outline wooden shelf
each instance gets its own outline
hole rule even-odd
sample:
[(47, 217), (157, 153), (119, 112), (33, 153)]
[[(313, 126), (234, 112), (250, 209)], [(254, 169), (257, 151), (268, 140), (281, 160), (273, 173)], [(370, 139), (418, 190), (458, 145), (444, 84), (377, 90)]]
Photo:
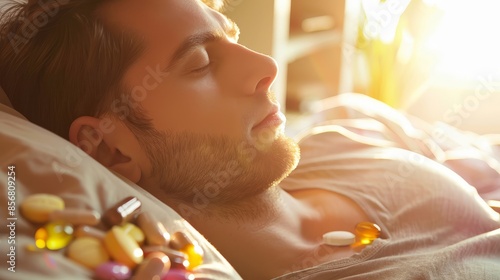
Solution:
[(325, 47), (333, 46), (341, 43), (342, 39), (342, 35), (340, 31), (336, 30), (331, 30), (327, 31), (323, 31), (312, 33), (300, 34), (294, 35), (292, 34), (289, 39), (286, 55), (288, 63), (290, 63), (300, 58), (308, 55), (312, 53)]

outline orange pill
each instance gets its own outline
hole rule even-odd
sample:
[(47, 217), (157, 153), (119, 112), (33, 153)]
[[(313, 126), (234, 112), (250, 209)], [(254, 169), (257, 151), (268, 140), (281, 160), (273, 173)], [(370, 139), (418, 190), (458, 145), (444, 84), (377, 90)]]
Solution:
[(132, 237), (139, 245), (142, 245), (144, 243), (145, 237), (144, 233), (143, 232), (140, 228), (135, 225), (131, 223), (126, 223), (120, 227), (125, 231), (125, 233)]
[(82, 209), (71, 208), (67, 208), (63, 210), (58, 210), (54, 211), (49, 214), (49, 221), (57, 221), (69, 223), (73, 225), (88, 225), (92, 226), (97, 225), (100, 221), (100, 215), (97, 211)]
[(143, 251), (138, 244), (132, 237), (127, 234), (118, 226), (113, 226), (106, 234), (104, 241), (105, 246), (111, 256), (114, 260), (131, 268), (133, 268), (138, 264), (142, 262), (144, 257), (143, 255)]
[(130, 196), (120, 201), (110, 208), (105, 212), (102, 218), (103, 222), (107, 224), (108, 226), (121, 225), (130, 221), (135, 218), (135, 217), (140, 211), (142, 205), (138, 198)]
[(76, 262), (81, 264), (89, 268), (94, 269), (100, 265), (105, 263), (109, 261), (109, 255), (102, 243), (101, 240), (91, 237), (83, 237), (75, 239), (69, 246), (67, 252), (68, 257)]
[(376, 224), (368, 222), (362, 222), (358, 224), (357, 224), (355, 228), (355, 232), (357, 240), (362, 244), (366, 245), (370, 244), (376, 239), (380, 236), (381, 228)]
[(61, 210), (65, 208), (65, 204), (62, 198), (58, 196), (50, 194), (45, 194), (41, 193), (31, 195), (25, 198), (20, 205), (20, 209), (21, 213), (28, 221), (36, 223), (44, 223), (48, 222), (50, 213), (57, 210)]
[(146, 242), (147, 240), (148, 245), (162, 245), (167, 246), (170, 241), (170, 235), (165, 228), (164, 225), (151, 215), (145, 212), (141, 212), (137, 218), (137, 222), (139, 226), (143, 231), (146, 237)]

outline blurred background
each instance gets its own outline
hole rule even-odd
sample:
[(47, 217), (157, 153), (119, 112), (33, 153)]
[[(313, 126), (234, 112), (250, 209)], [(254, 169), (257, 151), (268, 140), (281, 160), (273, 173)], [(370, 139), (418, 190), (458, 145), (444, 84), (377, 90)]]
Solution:
[(500, 0), (477, 0), (473, 1), (457, 0), (226, 0), (227, 4), (225, 13), (239, 24), (242, 32), (240, 42), (252, 49), (273, 56), (280, 67), (279, 76), (273, 86), (287, 116), (287, 132), (293, 134), (307, 126), (319, 100), (345, 92), (362, 93), (383, 101), (393, 107), (410, 113), (430, 122), (441, 121), (461, 129), (483, 134), (500, 133), (500, 41)]

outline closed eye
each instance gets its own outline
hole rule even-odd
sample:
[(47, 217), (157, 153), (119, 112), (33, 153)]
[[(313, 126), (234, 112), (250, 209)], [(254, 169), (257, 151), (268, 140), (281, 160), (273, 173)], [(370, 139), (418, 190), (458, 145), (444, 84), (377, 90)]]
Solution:
[(210, 61), (207, 65), (197, 68), (191, 71), (191, 73), (201, 73), (207, 70), (208, 70), (208, 69), (211, 65)]

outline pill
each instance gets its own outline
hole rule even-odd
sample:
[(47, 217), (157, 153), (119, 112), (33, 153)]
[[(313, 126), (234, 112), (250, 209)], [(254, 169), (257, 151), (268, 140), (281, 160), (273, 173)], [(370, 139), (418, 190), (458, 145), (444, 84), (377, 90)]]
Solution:
[(165, 254), (169, 257), (171, 264), (171, 268), (178, 268), (187, 269), (190, 265), (188, 258), (188, 256), (184, 253), (180, 251), (175, 250), (165, 246), (146, 246), (142, 248), (146, 257), (151, 253), (157, 252), (161, 252)]
[(165, 228), (164, 225), (147, 212), (143, 212), (138, 215), (137, 220), (138, 224), (145, 234), (148, 245), (168, 245), (170, 241), (170, 235)]
[(70, 209), (67, 208), (63, 210), (55, 210), (49, 214), (49, 221), (59, 221), (69, 223), (73, 225), (88, 225), (92, 226), (97, 225), (100, 221), (100, 215), (97, 211), (82, 209), (75, 209), (77, 208)]
[(165, 253), (161, 252), (152, 252), (154, 253), (149, 253), (145, 259), (146, 260), (155, 259), (153, 258), (159, 259), (161, 260), (163, 264), (163, 268), (160, 275), (161, 276), (167, 273), (171, 267), (171, 263), (169, 258)]
[(70, 243), (73, 238), (73, 227), (69, 224), (58, 222), (52, 222), (54, 223), (49, 223), (42, 227), (36, 230), (35, 235), (35, 245), (40, 249), (46, 248), (50, 250), (58, 250), (66, 247)]
[(140, 228), (135, 225), (131, 223), (125, 223), (125, 224), (121, 226), (121, 227), (125, 233), (132, 237), (139, 245), (142, 245), (144, 243), (145, 237), (144, 233), (143, 232)]
[(102, 280), (125, 280), (130, 279), (132, 273), (129, 267), (126, 266), (122, 264), (115, 262), (106, 262), (106, 263), (99, 265), (94, 271), (94, 275), (97, 279)]
[(345, 246), (353, 244), (355, 241), (356, 236), (352, 233), (347, 231), (334, 231), (326, 233), (323, 236), (323, 242), (328, 245), (337, 246)]
[(171, 235), (169, 246), (173, 249), (177, 250), (181, 250), (190, 244), (194, 244), (193, 243), (189, 237), (183, 232), (179, 231), (177, 231)]
[(191, 270), (200, 265), (203, 263), (203, 259), (204, 253), (201, 247), (197, 244), (190, 244), (180, 251), (184, 253), (188, 256), (189, 265), (186, 267), (190, 270)]
[(67, 253), (68, 257), (74, 261), (88, 268), (93, 269), (104, 263), (108, 262), (110, 258), (108, 253), (104, 247), (101, 240), (91, 237), (80, 237), (82, 238), (77, 238), (68, 246)]
[(124, 232), (119, 226), (113, 226), (106, 234), (104, 241), (105, 246), (111, 256), (114, 260), (127, 266), (133, 268), (138, 264), (143, 261), (143, 252), (136, 241), (131, 237)]
[(356, 225), (355, 230), (356, 236), (359, 243), (366, 245), (371, 244), (372, 242), (380, 236), (381, 231), (380, 227), (376, 224), (368, 222), (361, 222)]
[(203, 263), (203, 257), (204, 253), (201, 247), (196, 242), (191, 240), (185, 233), (179, 231), (174, 233), (171, 237), (170, 244), (169, 244), (171, 248), (178, 250), (186, 254), (188, 258), (189, 264), (188, 269), (191, 270), (197, 266)]
[(163, 280), (191, 280), (195, 279), (195, 276), (191, 273), (185, 270), (181, 269), (171, 269), (165, 276), (160, 279)]
[(106, 211), (103, 216), (102, 219), (108, 226), (121, 225), (132, 220), (140, 212), (141, 204), (138, 198), (130, 196), (120, 201)]
[(23, 200), (20, 206), (21, 213), (28, 221), (36, 223), (45, 223), (49, 221), (49, 214), (56, 210), (60, 210), (64, 209), (65, 205), (63, 200), (59, 197), (54, 195), (40, 193), (42, 194), (34, 194), (29, 196)]
[(104, 238), (106, 233), (103, 231), (94, 227), (84, 225), (82, 226), (77, 227), (74, 233), (74, 237), (76, 238), (83, 237), (93, 237), (103, 241)]
[(161, 275), (163, 275), (164, 264), (162, 260), (158, 258), (151, 258), (149, 259), (145, 259), (140, 265), (133, 277), (132, 280), (155, 279), (160, 279)]

